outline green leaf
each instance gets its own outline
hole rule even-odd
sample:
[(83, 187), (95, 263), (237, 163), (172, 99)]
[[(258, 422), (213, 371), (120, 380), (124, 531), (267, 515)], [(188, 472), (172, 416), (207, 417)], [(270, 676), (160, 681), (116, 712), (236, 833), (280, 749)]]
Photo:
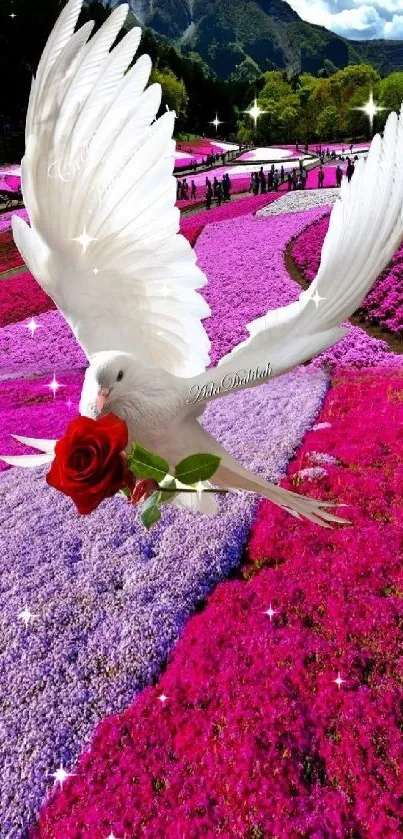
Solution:
[(143, 478), (152, 478), (159, 482), (166, 476), (169, 471), (169, 465), (167, 461), (150, 451), (137, 444), (136, 443), (132, 450), (127, 457), (129, 468), (133, 471), (136, 476)]
[(125, 487), (121, 489), (118, 494), (119, 494), (125, 497), (126, 498), (131, 498), (131, 490), (127, 487)]
[(161, 498), (161, 494), (158, 490), (154, 492), (141, 504), (141, 507), (142, 511), (149, 508), (150, 507), (159, 505)]
[(176, 481), (173, 479), (163, 482), (163, 486), (164, 492), (160, 491), (159, 496), (160, 494), (160, 502), (161, 504), (165, 503), (169, 501), (178, 494), (176, 487)]
[(181, 483), (189, 485), (195, 484), (201, 481), (206, 481), (210, 479), (218, 469), (221, 459), (217, 456), (203, 453), (190, 456), (181, 461), (176, 467), (175, 472), (175, 476)]
[(148, 507), (142, 511), (141, 515), (141, 519), (146, 528), (149, 529), (161, 518), (161, 513), (159, 507), (155, 504)]

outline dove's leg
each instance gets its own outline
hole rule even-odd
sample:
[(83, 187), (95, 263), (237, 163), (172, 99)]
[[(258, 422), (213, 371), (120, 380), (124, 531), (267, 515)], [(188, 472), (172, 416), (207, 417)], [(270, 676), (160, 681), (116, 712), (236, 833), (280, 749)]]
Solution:
[(216, 454), (221, 458), (221, 463), (212, 480), (215, 486), (231, 489), (238, 489), (258, 493), (296, 517), (303, 517), (324, 527), (330, 527), (329, 521), (344, 524), (351, 524), (347, 520), (339, 518), (323, 509), (325, 507), (342, 506), (328, 502), (315, 500), (272, 484), (260, 478), (245, 468), (224, 449), (211, 435), (197, 423), (198, 429), (193, 431), (193, 451), (204, 451)]
[[(296, 517), (303, 517), (324, 527), (330, 527), (329, 521), (344, 524), (351, 524), (347, 520), (339, 518), (323, 509), (325, 507), (338, 506), (331, 503), (315, 500), (272, 484), (261, 479), (249, 471), (244, 469), (236, 462), (230, 466), (223, 461), (213, 478), (215, 485), (247, 490), (258, 493)], [(225, 460), (229, 459), (228, 454)]]

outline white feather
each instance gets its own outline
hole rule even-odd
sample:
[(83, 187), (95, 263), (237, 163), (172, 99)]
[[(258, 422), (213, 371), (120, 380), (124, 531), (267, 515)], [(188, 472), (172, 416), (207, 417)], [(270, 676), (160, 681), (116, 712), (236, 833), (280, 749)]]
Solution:
[[(111, 51), (129, 6), (119, 5), (88, 43), (89, 25), (73, 33), (83, 0), (69, 0), (46, 45), (31, 92), (26, 129), (26, 150), (22, 165), (22, 187), (31, 227), (13, 219), (14, 240), (30, 270), (61, 311), (87, 355), (106, 350), (125, 351), (183, 377), (203, 371), (209, 360), (210, 343), (201, 321), (211, 312), (197, 290), (206, 284), (206, 278), (196, 264), (190, 244), (179, 233), (179, 214), (175, 206), (173, 114), (168, 112), (154, 122), (162, 98), (159, 84), (144, 90), (152, 66), (149, 57), (143, 57), (124, 75), (139, 44), (139, 29), (133, 30)], [(94, 239), (86, 250), (75, 240), (85, 232)]]

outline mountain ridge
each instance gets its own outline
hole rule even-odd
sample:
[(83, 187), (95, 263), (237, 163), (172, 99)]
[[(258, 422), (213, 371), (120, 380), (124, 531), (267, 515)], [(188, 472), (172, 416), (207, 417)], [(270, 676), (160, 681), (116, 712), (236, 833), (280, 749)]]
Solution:
[(220, 79), (257, 77), (267, 70), (281, 69), (290, 74), (309, 72), (315, 74), (332, 72), (349, 64), (368, 61), (384, 75), (403, 68), (403, 41), (359, 41), (349, 40), (315, 24), (305, 22), (285, 0), (129, 0), (130, 9), (139, 22), (180, 49), (183, 55), (197, 55)]

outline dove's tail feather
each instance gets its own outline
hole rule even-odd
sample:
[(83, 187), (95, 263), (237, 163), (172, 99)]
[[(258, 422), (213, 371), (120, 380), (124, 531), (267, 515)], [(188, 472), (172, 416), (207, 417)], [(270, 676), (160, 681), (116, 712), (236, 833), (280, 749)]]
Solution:
[[(332, 526), (327, 522), (334, 522), (340, 524), (351, 524), (347, 520), (339, 518), (323, 509), (325, 507), (344, 506), (322, 501), (318, 501), (280, 487), (267, 482), (245, 469), (233, 459), (227, 456), (222, 462), (214, 478), (215, 483), (229, 488), (246, 490), (258, 493), (282, 508), (295, 517), (299, 518), (303, 517), (316, 524), (328, 528)], [(230, 463), (225, 464), (225, 460), (230, 461)]]

